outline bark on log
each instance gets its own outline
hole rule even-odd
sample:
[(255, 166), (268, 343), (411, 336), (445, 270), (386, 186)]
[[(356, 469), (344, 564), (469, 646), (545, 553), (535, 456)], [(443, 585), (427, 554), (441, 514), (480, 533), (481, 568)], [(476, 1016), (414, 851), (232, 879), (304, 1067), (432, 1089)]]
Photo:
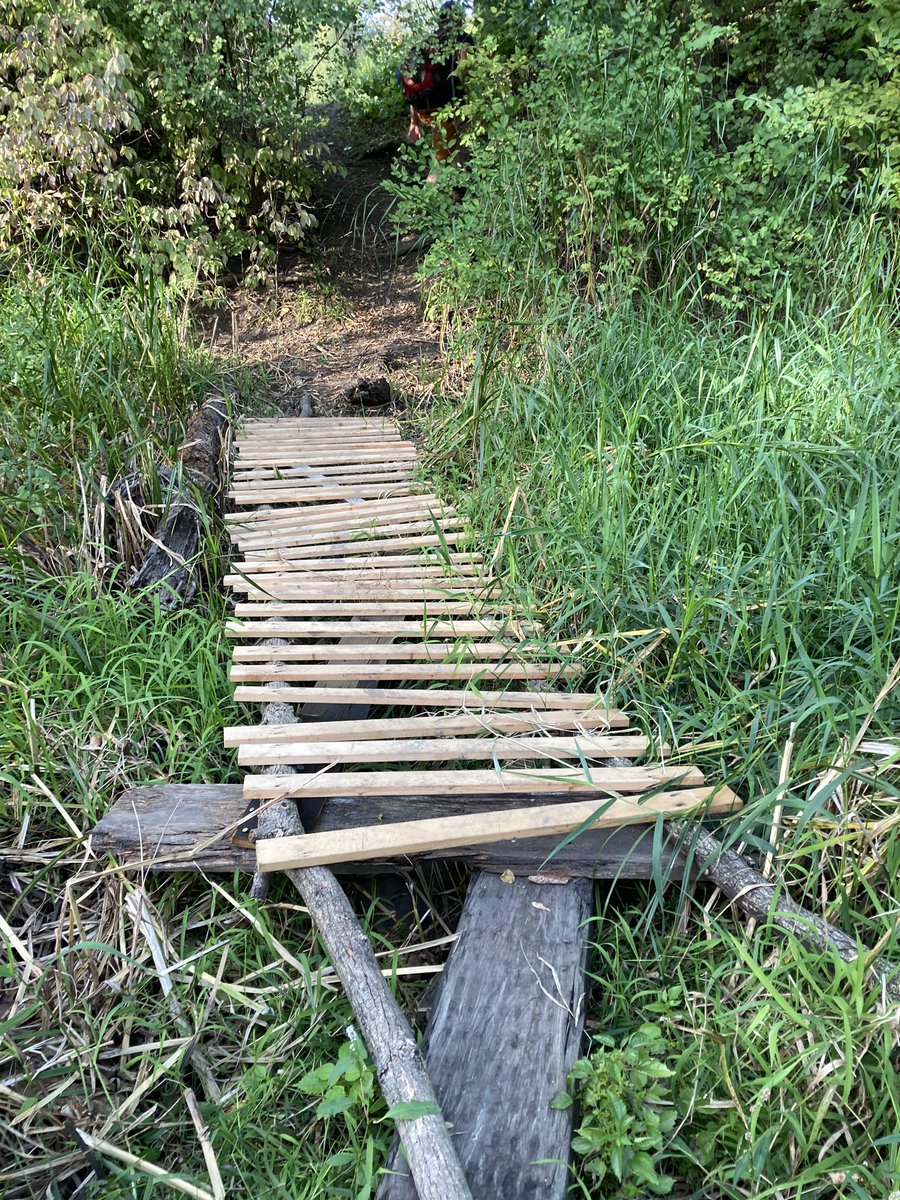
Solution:
[[(367, 935), (363, 931), (336, 877), (327, 868), (309, 868), (286, 873), (302, 898), (316, 926), (354, 1012), (361, 1033), (371, 1055), (388, 1108), (407, 1103), (425, 1104), (427, 1115), (395, 1120), (421, 1200), (471, 1200), (471, 1196), (410, 1024), (400, 1010), (381, 971)], [(259, 811), (257, 838), (294, 836), (305, 833), (295, 801), (286, 799)], [(291, 723), (297, 719), (291, 705), (275, 702), (264, 707), (263, 724)], [(290, 766), (278, 765), (266, 768), (265, 773), (278, 774), (292, 771)], [(266, 645), (285, 645), (284, 639), (270, 639)]]
[(224, 432), (229, 418), (229, 400), (222, 391), (212, 391), (188, 423), (186, 435), (179, 452), (180, 470), (168, 474), (169, 488), (167, 513), (153, 536), (153, 541), (143, 560), (128, 582), (132, 591), (148, 591), (158, 595), (161, 608), (168, 611), (188, 605), (197, 590), (197, 567), (196, 558), (210, 505), (218, 494)]
[[(679, 842), (692, 852), (702, 877), (715, 885), (748, 916), (759, 921), (769, 921), (796, 938), (809, 949), (823, 951), (834, 950), (844, 962), (854, 962), (860, 955), (860, 945), (855, 939), (792, 900), (782, 886), (776, 886), (739, 854), (722, 846), (718, 840), (699, 825), (687, 827), (668, 821), (665, 828), (675, 843)], [(886, 1001), (900, 1004), (900, 965), (878, 955), (867, 964), (869, 970), (881, 984)]]

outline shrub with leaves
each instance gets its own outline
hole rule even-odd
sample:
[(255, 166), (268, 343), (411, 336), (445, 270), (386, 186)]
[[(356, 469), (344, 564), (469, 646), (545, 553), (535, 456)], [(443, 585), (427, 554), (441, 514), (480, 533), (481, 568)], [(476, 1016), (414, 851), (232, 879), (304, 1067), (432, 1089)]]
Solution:
[(197, 6), (190, 0), (60, 0), (12, 0), (0, 25), (0, 151), (0, 249), (51, 230), (76, 231), (98, 221), (128, 237), (136, 216), (154, 235), (159, 264), (186, 274), (213, 270), (228, 256), (245, 252), (258, 272), (270, 261), (273, 242), (299, 240), (313, 220), (308, 207), (315, 144), (306, 106), (309, 67), (303, 49), (323, 24), (348, 20), (355, 10), (352, 0), (235, 0), (224, 6)]
[(639, 1197), (649, 1190), (653, 1195), (668, 1195), (674, 1182), (657, 1170), (665, 1145), (665, 1137), (677, 1121), (668, 1083), (674, 1073), (664, 1062), (668, 1047), (659, 1027), (645, 1023), (618, 1046), (612, 1038), (601, 1036), (593, 1040), (601, 1046), (589, 1057), (575, 1061), (568, 1080), (580, 1105), (580, 1119), (572, 1148), (584, 1158), (584, 1169), (598, 1184), (604, 1183), (604, 1196)]

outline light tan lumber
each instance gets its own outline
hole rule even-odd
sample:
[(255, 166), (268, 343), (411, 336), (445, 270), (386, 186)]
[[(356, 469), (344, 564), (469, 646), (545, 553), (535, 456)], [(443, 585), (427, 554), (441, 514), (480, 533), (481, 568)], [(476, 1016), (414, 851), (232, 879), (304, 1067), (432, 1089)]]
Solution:
[(431, 818), (257, 842), (257, 864), (262, 873), (308, 866), (414, 854), (428, 851), (533, 837), (561, 836), (588, 822), (591, 828), (609, 828), (636, 823), (649, 823), (661, 815), (683, 817), (695, 810), (721, 814), (740, 807), (740, 799), (726, 787), (707, 787), (655, 794), (642, 802), (623, 799), (586, 801), (489, 812), (482, 814)]
[(629, 723), (626, 715), (618, 710), (599, 707), (591, 710), (537, 712), (488, 712), (471, 715), (448, 715), (321, 722), (299, 722), (276, 727), (260, 725), (225, 727), (224, 744), (228, 749), (260, 743), (287, 742), (294, 744), (323, 740), (338, 741), (384, 740), (390, 738), (448, 738), (468, 735), (509, 734), (529, 735), (538, 730), (549, 731), (624, 728)]
[(239, 536), (259, 536), (283, 533), (316, 533), (328, 531), (338, 534), (345, 530), (347, 534), (370, 531), (374, 537), (385, 524), (405, 524), (428, 521), (440, 528), (446, 521), (458, 526), (461, 522), (456, 513), (426, 495), (413, 495), (382, 500), (342, 501), (313, 508), (306, 506), (258, 509), (226, 514), (229, 530)]
[(369, 445), (373, 443), (398, 442), (404, 440), (399, 433), (388, 430), (380, 431), (353, 431), (324, 433), (314, 437), (304, 436), (290, 430), (274, 430), (267, 432), (259, 432), (250, 437), (241, 436), (236, 443), (236, 447), (241, 450), (263, 447), (279, 449), (283, 446), (302, 448), (329, 446), (337, 447), (356, 444)]
[(393, 465), (376, 466), (369, 464), (361, 464), (313, 466), (302, 464), (273, 467), (251, 467), (235, 464), (234, 482), (244, 484), (260, 480), (283, 479), (291, 479), (304, 480), (321, 476), (333, 480), (342, 480), (346, 478), (365, 478), (372, 475), (398, 475), (409, 478), (414, 468), (412, 463), (401, 463)]
[(458, 796), (510, 794), (563, 794), (590, 790), (596, 793), (634, 793), (672, 785), (690, 787), (702, 785), (704, 781), (701, 771), (691, 766), (670, 767), (655, 765), (646, 767), (596, 767), (587, 772), (581, 768), (539, 767), (518, 770), (497, 768), (491, 769), (415, 771), (376, 771), (246, 776), (244, 780), (244, 795), (247, 800), (301, 795), (312, 797), (351, 796), (361, 799), (392, 795), (439, 796)]
[[(257, 600), (237, 603), (235, 607), (235, 616), (263, 616), (262, 610), (271, 605), (270, 615), (290, 615), (298, 617), (373, 617), (406, 616), (425, 620), (439, 616), (461, 615), (475, 617), (481, 614), (472, 611), (478, 606), (467, 600), (394, 601), (372, 596), (368, 600), (318, 601), (268, 600), (261, 591)], [(492, 605), (484, 615), (497, 616), (498, 606)]]
[[(247, 546), (244, 538), (232, 538), (244, 551), (247, 557), (258, 558), (273, 551), (289, 559), (313, 552), (320, 556), (337, 557), (416, 549), (440, 549), (442, 545), (453, 546), (471, 539), (472, 534), (464, 530), (448, 531), (441, 536), (426, 531), (435, 528), (431, 522), (420, 522), (421, 533), (412, 526), (401, 525), (382, 527), (376, 532), (380, 534), (399, 533), (396, 537), (380, 537), (362, 536), (342, 541), (333, 541), (333, 535), (326, 533), (279, 536), (283, 539), (280, 544), (255, 547)], [(482, 560), (480, 555), (470, 555), (473, 559)]]
[(456, 708), (476, 712), (486, 709), (569, 710), (592, 709), (603, 701), (594, 693), (537, 692), (505, 690), (484, 690), (474, 686), (471, 690), (418, 688), (346, 687), (330, 687), (244, 685), (236, 688), (234, 697), (237, 702), (283, 702), (292, 704), (310, 702), (364, 704), (371, 706)]
[[(385, 681), (400, 680), (467, 680), (471, 679), (540, 680), (572, 678), (580, 674), (580, 668), (563, 666), (556, 664), (531, 664), (482, 661), (462, 661), (443, 663), (388, 663), (372, 667), (366, 674)], [(341, 680), (359, 677), (359, 663), (245, 663), (233, 665), (230, 670), (229, 678), (232, 683), (255, 682), (289, 682), (313, 680)]]
[(365, 552), (369, 542), (387, 542), (390, 535), (396, 535), (396, 542), (420, 536), (432, 538), (435, 546), (440, 546), (442, 537), (447, 546), (469, 541), (471, 534), (462, 518), (443, 516), (439, 520), (418, 516), (386, 515), (384, 522), (375, 525), (371, 520), (353, 523), (337, 529), (293, 529), (287, 524), (268, 529), (244, 532), (241, 528), (231, 527), (230, 540), (246, 553), (275, 549), (303, 552), (317, 546), (320, 554)]
[(413, 495), (421, 486), (411, 482), (392, 483), (339, 487), (321, 486), (314, 488), (291, 487), (282, 491), (275, 489), (242, 492), (231, 489), (227, 494), (229, 499), (240, 505), (317, 503), (326, 500), (345, 500), (375, 498), (391, 494), (395, 496)]
[(302, 579), (312, 575), (317, 579), (332, 578), (347, 580), (355, 579), (383, 581), (395, 579), (414, 584), (417, 578), (445, 579), (449, 567), (458, 575), (481, 577), (484, 571), (480, 564), (474, 563), (465, 555), (445, 556), (399, 556), (388, 555), (369, 558), (362, 556), (355, 559), (317, 559), (289, 558), (274, 554), (266, 559), (237, 560), (232, 563), (232, 569), (250, 576), (269, 575)]
[[(584, 735), (574, 737), (540, 736), (465, 738), (360, 740), (282, 743), (276, 742), (245, 744), (239, 748), (238, 764), (243, 767), (278, 764), (293, 765), (334, 763), (353, 764), (417, 763), (510, 760), (637, 758), (647, 753), (650, 747), (648, 739), (642, 736), (597, 736)], [(665, 754), (669, 747), (658, 747), (659, 754)]]
[(433, 643), (420, 640), (409, 643), (396, 641), (389, 646), (366, 644), (295, 644), (278, 647), (266, 646), (236, 646), (231, 653), (233, 662), (319, 662), (414, 661), (454, 661), (466, 657), (496, 660), (516, 656), (530, 650), (534, 657), (539, 657), (540, 648), (499, 642), (478, 642), (454, 641)]
[(355, 601), (371, 603), (381, 599), (385, 601), (418, 601), (424, 604), (438, 604), (448, 600), (460, 601), (467, 599), (470, 606), (482, 598), (497, 598), (500, 594), (499, 589), (474, 589), (471, 580), (433, 582), (433, 586), (427, 588), (426, 583), (404, 586), (399, 583), (365, 584), (351, 582), (345, 585), (335, 581), (327, 581), (317, 584), (298, 583), (275, 577), (226, 576), (225, 585), (236, 591), (258, 599), (349, 602)]
[[(326, 448), (302, 452), (302, 465), (308, 466), (325, 465), (347, 465), (351, 463), (371, 463), (382, 466), (386, 460), (394, 462), (415, 462), (418, 457), (414, 446), (400, 442), (356, 449), (352, 447), (332, 450)], [(300, 457), (289, 450), (274, 450), (242, 453), (235, 461), (244, 466), (273, 466), (290, 465), (293, 459)]]
[(233, 567), (240, 570), (324, 570), (336, 572), (352, 569), (385, 568), (412, 568), (439, 565), (469, 566), (484, 571), (483, 556), (478, 552), (456, 551), (444, 552), (442, 548), (413, 548), (411, 553), (393, 553), (394, 546), (387, 540), (385, 552), (372, 553), (365, 542), (359, 544), (358, 548), (351, 547), (350, 553), (321, 556), (321, 549), (317, 547), (290, 548), (272, 547), (248, 554), (246, 564), (234, 562)]
[(363, 620), (351, 622), (279, 619), (276, 625), (271, 617), (266, 621), (226, 621), (225, 636), (231, 639), (241, 638), (294, 637), (319, 638), (369, 636), (379, 636), (411, 638), (441, 638), (456, 641), (463, 637), (502, 634), (508, 631), (515, 636), (517, 628), (505, 620), (406, 621), (402, 620), (386, 621)]
[(413, 479), (412, 471), (395, 471), (386, 470), (371, 470), (364, 473), (320, 474), (314, 470), (301, 473), (294, 471), (275, 471), (261, 478), (238, 476), (233, 479), (232, 490), (239, 492), (267, 489), (280, 489), (304, 487), (355, 487), (359, 485), (390, 483), (402, 483)]
[[(414, 510), (442, 510), (455, 514), (455, 509), (433, 493), (423, 492), (410, 497), (371, 500), (359, 506), (359, 511), (369, 514)], [(280, 523), (290, 518), (291, 512), (285, 509), (275, 510), (260, 509), (249, 513), (227, 513), (224, 518), (228, 523), (245, 525), (254, 524)], [(314, 510), (298, 507), (297, 515), (306, 521), (321, 520), (333, 517), (350, 515), (345, 502), (334, 502)]]

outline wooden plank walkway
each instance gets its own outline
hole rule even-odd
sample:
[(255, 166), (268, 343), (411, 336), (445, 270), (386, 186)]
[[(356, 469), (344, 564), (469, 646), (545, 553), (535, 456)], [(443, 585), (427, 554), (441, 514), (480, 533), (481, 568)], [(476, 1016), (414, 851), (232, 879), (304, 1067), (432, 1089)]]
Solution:
[[(685, 865), (666, 845), (654, 851), (654, 823), (662, 813), (725, 812), (739, 803), (729, 790), (708, 785), (697, 769), (629, 728), (628, 717), (595, 692), (574, 689), (579, 667), (542, 641), (534, 621), (510, 608), (476, 552), (463, 518), (426, 488), (417, 474), (415, 449), (388, 420), (343, 418), (251, 421), (238, 441), (229, 529), (237, 553), (225, 583), (241, 596), (225, 631), (233, 646), (232, 678), (238, 702), (300, 704), (297, 723), (279, 726), (250, 723), (225, 729), (224, 738), (247, 774), (243, 786), (164, 786), (127, 791), (93, 831), (94, 849), (114, 851), (133, 866), (222, 871), (330, 862), (335, 870), (394, 870), (416, 859), (457, 858), (495, 873), (475, 873), (425, 1038), (428, 1068), (475, 1200), (563, 1200), (573, 1113), (549, 1108), (579, 1050), (584, 1010), (584, 968), (593, 898), (590, 878), (648, 878), (659, 865), (679, 878)], [(310, 834), (249, 845), (229, 837), (243, 822), (247, 800), (295, 795)], [(395, 1147), (376, 1200), (416, 1200), (399, 1148)], [(583, 832), (560, 850), (560, 834), (580, 826)], [(256, 774), (272, 764), (293, 768), (287, 775)]]
[[(238, 701), (335, 702), (387, 707), (398, 714), (374, 721), (329, 721), (328, 728), (243, 726), (226, 730), (226, 745), (237, 748), (247, 801), (293, 795), (307, 800), (351, 796), (365, 806), (382, 797), (419, 797), (422, 819), (373, 823), (259, 844), (256, 850), (261, 871), (366, 860), (568, 833), (582, 825), (615, 827), (698, 810), (728, 811), (736, 801), (728, 789), (709, 787), (694, 765), (664, 761), (670, 749), (635, 733), (616, 735), (628, 718), (595, 693), (564, 690), (581, 675), (579, 666), (542, 641), (532, 622), (509, 609), (455, 509), (430, 492), (418, 477), (416, 448), (385, 418), (249, 421), (238, 438), (231, 498), (239, 510), (227, 521), (238, 553), (224, 584), (244, 597), (226, 631), (233, 644), (231, 677)], [(442, 812), (442, 802), (463, 796), (479, 798), (478, 807), (463, 815)], [(252, 768), (277, 764), (306, 768), (295, 773), (254, 775)], [(643, 765), (608, 766), (606, 759), (652, 760)], [(362, 664), (377, 683), (358, 686)], [(511, 809), (506, 802), (515, 794), (530, 799)]]

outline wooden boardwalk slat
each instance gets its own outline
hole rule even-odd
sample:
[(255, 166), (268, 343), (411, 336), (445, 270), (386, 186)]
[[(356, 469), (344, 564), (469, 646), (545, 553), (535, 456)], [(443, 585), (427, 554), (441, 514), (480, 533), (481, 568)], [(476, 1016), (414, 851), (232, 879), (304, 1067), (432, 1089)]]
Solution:
[[(661, 788), (669, 784), (695, 789), (704, 783), (702, 773), (695, 767), (654, 765), (642, 767), (601, 767), (586, 769), (536, 767), (518, 770), (497, 768), (493, 770), (481, 769), (352, 772), (245, 776), (244, 789), (247, 798), (264, 799), (281, 796), (316, 796), (353, 795), (360, 799), (388, 795), (415, 795), (427, 797), (484, 795), (486, 810), (490, 808), (490, 797), (498, 792), (508, 794), (545, 795), (592, 792), (599, 804), (606, 793), (637, 793)], [(668, 797), (681, 793), (654, 793)], [(703, 797), (698, 794), (694, 799), (698, 804)]]
[(426, 708), (431, 707), (480, 711), (484, 709), (520, 709), (541, 711), (559, 709), (590, 710), (603, 703), (602, 698), (592, 693), (539, 692), (504, 690), (485, 690), (473, 685), (472, 690), (454, 690), (431, 688), (385, 688), (372, 686), (355, 688), (324, 686), (320, 689), (285, 684), (277, 687), (270, 685), (244, 685), (236, 688), (234, 697), (237, 702), (260, 702), (280, 701), (293, 704), (319, 699), (329, 703), (365, 704), (371, 706)]
[(289, 638), (325, 638), (347, 636), (384, 636), (425, 639), (446, 639), (456, 641), (466, 637), (505, 634), (515, 635), (515, 627), (502, 619), (466, 620), (383, 620), (333, 621), (292, 619), (288, 617), (270, 617), (266, 620), (226, 621), (225, 632), (227, 638), (265, 639), (274, 636)]
[(265, 840), (257, 844), (257, 860), (262, 873), (330, 864), (349, 857), (357, 861), (388, 856), (412, 855), (430, 849), (442, 849), (536, 836), (560, 836), (584, 824), (592, 828), (607, 828), (655, 820), (660, 815), (684, 816), (701, 805), (715, 812), (731, 811), (735, 797), (725, 789), (714, 795), (714, 788), (703, 788), (656, 794), (642, 803), (619, 798), (605, 803), (598, 800), (489, 812), (476, 816), (456, 816), (374, 825), (355, 829)]
[(459, 737), (464, 735), (511, 734), (529, 735), (538, 730), (553, 733), (563, 730), (578, 730), (624, 728), (629, 724), (627, 716), (617, 710), (604, 708), (592, 710), (533, 712), (487, 712), (475, 715), (447, 715), (401, 718), (370, 718), (359, 721), (318, 722), (314, 725), (299, 723), (276, 726), (263, 725), (226, 727), (223, 734), (226, 748), (285, 742), (296, 744), (339, 739), (358, 740), (414, 737), (418, 739)]
[[(410, 680), (428, 681), (455, 680), (553, 680), (570, 678), (580, 673), (579, 668), (548, 664), (461, 660), (450, 662), (423, 663), (417, 662), (373, 665), (365, 672), (381, 681)], [(232, 665), (228, 679), (233, 683), (256, 682), (276, 683), (314, 680), (331, 681), (349, 679), (360, 673), (358, 663), (243, 663)]]
[[(501, 737), (493, 733), (487, 737), (460, 738), (361, 740), (302, 742), (263, 742), (240, 746), (238, 764), (245, 767), (279, 764), (296, 765), (312, 763), (384, 764), (394, 762), (432, 762), (512, 760), (641, 758), (648, 750), (651, 743), (643, 736), (512, 737)], [(658, 754), (668, 753), (668, 746), (657, 747)]]

